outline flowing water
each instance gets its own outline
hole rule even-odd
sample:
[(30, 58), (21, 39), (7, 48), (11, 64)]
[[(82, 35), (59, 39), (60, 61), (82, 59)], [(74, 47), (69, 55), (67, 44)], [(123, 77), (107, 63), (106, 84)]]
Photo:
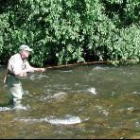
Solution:
[(0, 69), (0, 138), (10, 138), (39, 139), (65, 139), (96, 139), (109, 138), (115, 139), (136, 138), (140, 138), (140, 65), (130, 66), (122, 66), (114, 67), (103, 65), (93, 65), (91, 66), (80, 66), (71, 68), (55, 69), (47, 69), (45, 73), (36, 73), (30, 74), (27, 78), (21, 79), (25, 93), (22, 100), (22, 105), (18, 108), (12, 108), (6, 105), (8, 102), (8, 92), (6, 88), (3, 84), (3, 78), (5, 73), (5, 69)]

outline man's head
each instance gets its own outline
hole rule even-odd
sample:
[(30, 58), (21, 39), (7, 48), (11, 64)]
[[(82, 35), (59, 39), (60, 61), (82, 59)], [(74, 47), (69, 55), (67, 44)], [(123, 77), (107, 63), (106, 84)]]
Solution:
[(25, 45), (21, 45), (19, 49), (20, 51), (20, 53), (23, 59), (25, 59), (29, 57), (31, 51), (32, 51), (34, 50), (29, 47), (30, 46)]

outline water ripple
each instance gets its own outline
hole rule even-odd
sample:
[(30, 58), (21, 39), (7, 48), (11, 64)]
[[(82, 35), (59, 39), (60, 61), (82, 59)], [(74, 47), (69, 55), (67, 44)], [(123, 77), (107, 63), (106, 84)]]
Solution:
[(75, 124), (81, 123), (82, 121), (79, 117), (70, 115), (66, 115), (65, 117), (60, 119), (58, 118), (52, 117), (48, 117), (37, 119), (19, 119), (17, 118), (13, 120), (16, 121), (21, 121), (33, 123), (34, 122), (46, 122), (57, 125), (60, 124), (66, 125)]
[(21, 105), (14, 107), (11, 106), (7, 107), (0, 107), (0, 112), (10, 111), (15, 110), (27, 110), (31, 107), (27, 106), (24, 106)]

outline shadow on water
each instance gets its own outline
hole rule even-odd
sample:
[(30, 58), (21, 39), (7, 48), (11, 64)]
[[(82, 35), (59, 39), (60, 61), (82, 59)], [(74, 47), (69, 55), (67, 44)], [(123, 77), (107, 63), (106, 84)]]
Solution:
[[(82, 138), (86, 139), (107, 138), (119, 139), (132, 138), (140, 138), (140, 106), (139, 98), (140, 96), (140, 89), (139, 82), (140, 84), (139, 65), (131, 66), (127, 66), (113, 67), (101, 65), (93, 65), (91, 66), (78, 66), (73, 68), (53, 69), (49, 69), (44, 73), (35, 73), (30, 75), (26, 78), (22, 79), (23, 86), (26, 94), (24, 95), (22, 100), (23, 108), (18, 108), (18, 110), (12, 109), (7, 110), (8, 102), (7, 90), (0, 88), (0, 134), (1, 138), (35, 138), (33, 139), (42, 138), (69, 138), (78, 139)], [(0, 73), (0, 79), (4, 79), (3, 78), (5, 72), (4, 68)], [(0, 86), (3, 87), (2, 80), (0, 81)]]

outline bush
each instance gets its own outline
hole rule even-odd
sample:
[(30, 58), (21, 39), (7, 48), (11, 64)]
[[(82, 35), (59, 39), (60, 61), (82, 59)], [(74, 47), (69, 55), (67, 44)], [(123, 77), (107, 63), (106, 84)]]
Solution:
[(139, 8), (140, 2), (137, 0), (136, 1), (130, 0), (101, 0), (103, 1), (95, 0), (36, 0), (2, 0), (0, 3), (0, 26), (1, 30), (0, 37), (0, 63), (4, 63), (6, 64), (10, 56), (14, 53), (18, 52), (18, 49), (21, 44), (27, 44), (32, 47), (34, 51), (29, 60), (34, 65), (42, 66), (48, 64), (58, 65), (62, 64), (66, 64), (76, 62), (81, 62), (99, 60), (109, 60), (113, 61), (120, 60), (121, 63), (127, 63), (127, 59), (133, 59), (136, 63), (139, 62), (140, 53), (139, 52), (139, 36), (140, 30), (138, 26), (139, 24)]

